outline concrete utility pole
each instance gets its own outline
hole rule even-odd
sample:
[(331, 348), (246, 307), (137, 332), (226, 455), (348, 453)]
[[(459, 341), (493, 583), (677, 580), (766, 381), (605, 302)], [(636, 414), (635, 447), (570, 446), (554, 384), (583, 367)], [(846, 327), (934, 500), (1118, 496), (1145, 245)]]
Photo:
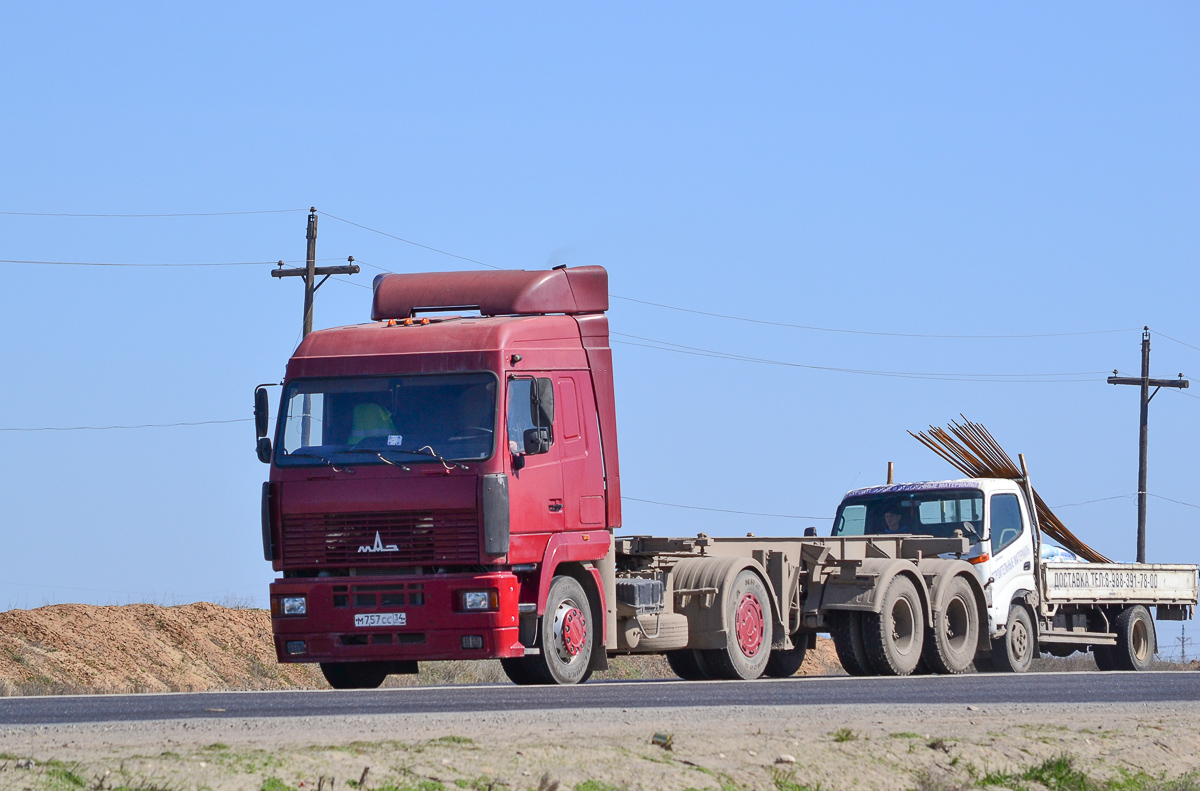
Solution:
[[(303, 327), (303, 338), (312, 332), (315, 293), (330, 276), (337, 274), (357, 274), (361, 268), (353, 263), (353, 256), (348, 257), (348, 265), (324, 267), (316, 267), (317, 216), (315, 207), (311, 207), (306, 231), (307, 247), (305, 268), (283, 269), (284, 261), (279, 261), (279, 268), (271, 271), (271, 276), (279, 278), (299, 276), (304, 278), (305, 285)], [(303, 397), (301, 417), (301, 446), (310, 445), (311, 423), (311, 395), (306, 393)], [(317, 275), (325, 275), (319, 283), (315, 282)]]
[[(1148, 432), (1148, 407), (1150, 401), (1162, 387), (1175, 388), (1189, 388), (1189, 383), (1180, 372), (1177, 380), (1151, 379), (1149, 375), (1150, 355), (1150, 332), (1148, 326), (1144, 328), (1142, 340), (1142, 364), (1140, 377), (1119, 377), (1114, 369), (1114, 376), (1108, 377), (1107, 383), (1117, 385), (1135, 385), (1140, 387), (1141, 398), (1140, 419), (1138, 502), (1137, 563), (1146, 563), (1145, 549), (1146, 537)], [(1151, 386), (1155, 387), (1154, 393), (1148, 393)]]

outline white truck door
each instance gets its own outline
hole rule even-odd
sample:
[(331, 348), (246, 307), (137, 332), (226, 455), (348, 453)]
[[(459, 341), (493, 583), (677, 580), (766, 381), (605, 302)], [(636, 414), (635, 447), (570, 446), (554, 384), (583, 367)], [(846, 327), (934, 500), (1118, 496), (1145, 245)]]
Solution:
[(1035, 590), (1034, 563), (1038, 562), (1034, 555), (1034, 547), (1030, 522), (1021, 496), (1012, 492), (998, 492), (990, 495), (987, 507), (991, 546), (990, 559), (977, 567), (986, 586), (990, 583), (991, 603), (989, 610), (989, 633), (993, 634), (1006, 623), (1011, 602), (1020, 590)]

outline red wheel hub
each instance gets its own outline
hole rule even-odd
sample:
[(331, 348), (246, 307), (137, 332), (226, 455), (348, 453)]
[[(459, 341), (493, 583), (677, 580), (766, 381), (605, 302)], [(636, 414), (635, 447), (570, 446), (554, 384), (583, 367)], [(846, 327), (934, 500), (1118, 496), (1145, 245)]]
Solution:
[(764, 632), (764, 624), (763, 609), (757, 597), (747, 592), (742, 598), (737, 607), (735, 618), (735, 630), (739, 648), (745, 656), (752, 657), (757, 654), (762, 644)]
[(583, 612), (576, 608), (572, 607), (562, 616), (562, 645), (570, 656), (577, 656), (583, 648), (587, 638), (587, 622)]

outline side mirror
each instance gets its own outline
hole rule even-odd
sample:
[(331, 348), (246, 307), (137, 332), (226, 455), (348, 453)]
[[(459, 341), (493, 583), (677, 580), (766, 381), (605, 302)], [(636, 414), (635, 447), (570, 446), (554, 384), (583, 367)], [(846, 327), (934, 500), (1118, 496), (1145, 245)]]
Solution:
[(816, 527), (808, 527), (804, 529), (803, 534), (804, 537), (813, 537), (817, 536), (817, 531)]
[(550, 430), (547, 426), (546, 428), (534, 428), (528, 429), (523, 432), (523, 437), (525, 454), (529, 455), (533, 455), (545, 453), (549, 450), (551, 443), (551, 437)]
[(257, 442), (256, 450), (258, 459), (264, 463), (270, 463), (272, 456), (272, 443), (270, 438), (266, 437), (260, 437)]
[(269, 424), (269, 407), (268, 394), (265, 387), (258, 387), (255, 391), (254, 416), (256, 426), (256, 436), (261, 439), (267, 436)]
[(515, 472), (521, 470), (525, 466), (526, 458), (525, 453), (511, 453), (512, 464), (512, 468)]

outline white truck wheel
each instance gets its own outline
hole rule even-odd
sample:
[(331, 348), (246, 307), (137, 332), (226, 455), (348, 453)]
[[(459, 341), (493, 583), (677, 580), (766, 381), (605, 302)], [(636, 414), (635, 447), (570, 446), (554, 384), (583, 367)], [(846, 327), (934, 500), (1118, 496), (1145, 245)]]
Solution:
[(1025, 607), (1019, 604), (1013, 604), (1007, 620), (1005, 634), (998, 639), (993, 640), (992, 665), (995, 670), (1001, 672), (1026, 672), (1030, 668), (1035, 655), (1036, 637), (1031, 619)]
[(1146, 607), (1139, 604), (1123, 609), (1115, 620), (1114, 626), (1117, 636), (1117, 645), (1110, 649), (1113, 664), (1115, 669), (1131, 671), (1144, 671), (1150, 669), (1157, 649), (1154, 623)]
[(941, 598), (941, 608), (934, 614), (933, 625), (927, 632), (923, 653), (925, 663), (933, 673), (958, 674), (966, 672), (972, 666), (979, 639), (979, 616), (973, 591), (970, 584), (960, 575), (944, 583), (948, 586)]
[(878, 674), (902, 676), (911, 674), (916, 668), (921, 659), (925, 633), (925, 620), (922, 602), (915, 585), (906, 576), (898, 575), (891, 580), (883, 596), (881, 613), (864, 613), (862, 617), (863, 640), (872, 669)]

